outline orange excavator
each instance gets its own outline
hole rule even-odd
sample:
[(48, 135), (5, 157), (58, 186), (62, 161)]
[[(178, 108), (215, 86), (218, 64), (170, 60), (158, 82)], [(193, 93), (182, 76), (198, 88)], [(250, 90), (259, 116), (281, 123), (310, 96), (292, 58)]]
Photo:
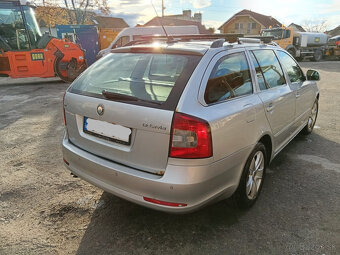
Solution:
[(84, 57), (85, 53), (80, 46), (66, 39), (58, 39), (46, 34), (42, 35), (34, 14), (33, 7), (25, 1), (21, 0), (10, 0), (6, 1), (0, 1), (0, 76), (4, 76), (14, 78), (39, 77), (45, 78), (59, 76), (64, 82), (72, 82), (80, 73), (86, 69), (87, 65)]

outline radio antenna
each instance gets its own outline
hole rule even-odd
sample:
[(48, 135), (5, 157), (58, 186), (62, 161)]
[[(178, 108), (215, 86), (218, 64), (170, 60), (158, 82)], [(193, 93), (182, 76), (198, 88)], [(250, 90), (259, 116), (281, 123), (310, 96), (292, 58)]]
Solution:
[[(164, 17), (160, 18), (154, 5), (152, 1), (151, 2), (151, 3), (158, 19), (161, 26), (167, 38), (168, 42), (172, 40), (171, 39), (167, 33), (165, 28), (164, 27), (161, 19)], [(162, 7), (163, 9), (163, 6)]]

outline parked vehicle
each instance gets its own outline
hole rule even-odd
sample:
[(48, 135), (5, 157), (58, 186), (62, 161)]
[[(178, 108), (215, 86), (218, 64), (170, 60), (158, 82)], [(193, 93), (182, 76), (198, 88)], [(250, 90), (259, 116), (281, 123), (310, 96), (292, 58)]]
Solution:
[(164, 30), (165, 30), (168, 35), (186, 35), (199, 34), (198, 27), (193, 25), (189, 25), (187, 26), (165, 26), (164, 25), (164, 29), (160, 26), (140, 27), (136, 27), (126, 28), (122, 30), (112, 42), (108, 48), (102, 50), (98, 53), (97, 58), (104, 56), (109, 53), (112, 49), (123, 46), (132, 41), (139, 40), (144, 36), (153, 35), (158, 35), (165, 36)]
[(328, 40), (328, 36), (323, 33), (301, 32), (294, 32), (293, 28), (287, 27), (282, 27), (278, 28), (263, 29), (261, 32), (261, 36), (272, 36), (274, 41), (281, 47), (289, 52), (292, 56), (298, 60), (305, 58), (309, 58), (314, 61), (320, 61), (324, 54), (327, 44)]
[(335, 57), (340, 58), (340, 35), (336, 36), (335, 36), (329, 39), (327, 47), (325, 53), (325, 55), (330, 57), (334, 56)]
[(87, 66), (84, 56), (85, 54), (82, 48), (77, 44), (65, 39), (63, 40), (55, 38), (47, 34), (42, 35), (34, 14), (33, 8), (26, 1), (12, 0), (0, 1), (0, 76), (15, 78), (38, 77), (44, 78), (57, 76), (66, 82), (72, 82)]
[(119, 197), (147, 207), (168, 212), (191, 212), (211, 202), (233, 196), (240, 207), (247, 208), (253, 205), (259, 196), (265, 178), (266, 168), (274, 157), (301, 131), (307, 134), (312, 132), (318, 112), (319, 92), (315, 81), (319, 80), (319, 72), (309, 69), (305, 75), (296, 61), (284, 50), (276, 46), (263, 44), (254, 39), (244, 38), (237, 43), (228, 43), (223, 40), (182, 42), (176, 37), (173, 41), (161, 42), (156, 46), (152, 43), (118, 48), (92, 65), (66, 91), (63, 104), (66, 130), (62, 143), (65, 166), (75, 175)]

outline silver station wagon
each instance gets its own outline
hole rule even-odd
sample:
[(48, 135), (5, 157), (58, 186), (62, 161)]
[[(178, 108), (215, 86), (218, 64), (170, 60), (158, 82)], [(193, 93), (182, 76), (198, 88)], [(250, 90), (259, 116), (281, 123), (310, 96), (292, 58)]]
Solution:
[(310, 70), (305, 75), (298, 64), (289, 53), (275, 45), (262, 43), (253, 39), (240, 39), (234, 43), (225, 43), (223, 39), (211, 40), (192, 40), (176, 38), (172, 40), (139, 43), (116, 49), (95, 63), (71, 84), (64, 96), (64, 116), (66, 129), (62, 144), (65, 165), (75, 175), (112, 194), (141, 205), (166, 212), (191, 212), (209, 203), (233, 196), (240, 208), (250, 208), (258, 198), (265, 178), (266, 168), (273, 158), (301, 131), (307, 134), (312, 132), (317, 117), (319, 93), (316, 83), (319, 78), (318, 71)]

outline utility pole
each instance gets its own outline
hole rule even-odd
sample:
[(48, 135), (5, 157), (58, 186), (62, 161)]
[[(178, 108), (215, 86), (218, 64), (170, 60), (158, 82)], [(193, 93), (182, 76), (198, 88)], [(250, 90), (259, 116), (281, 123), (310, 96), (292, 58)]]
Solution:
[(164, 6), (164, 0), (162, 0), (162, 17), (164, 17), (164, 11), (166, 8)]

